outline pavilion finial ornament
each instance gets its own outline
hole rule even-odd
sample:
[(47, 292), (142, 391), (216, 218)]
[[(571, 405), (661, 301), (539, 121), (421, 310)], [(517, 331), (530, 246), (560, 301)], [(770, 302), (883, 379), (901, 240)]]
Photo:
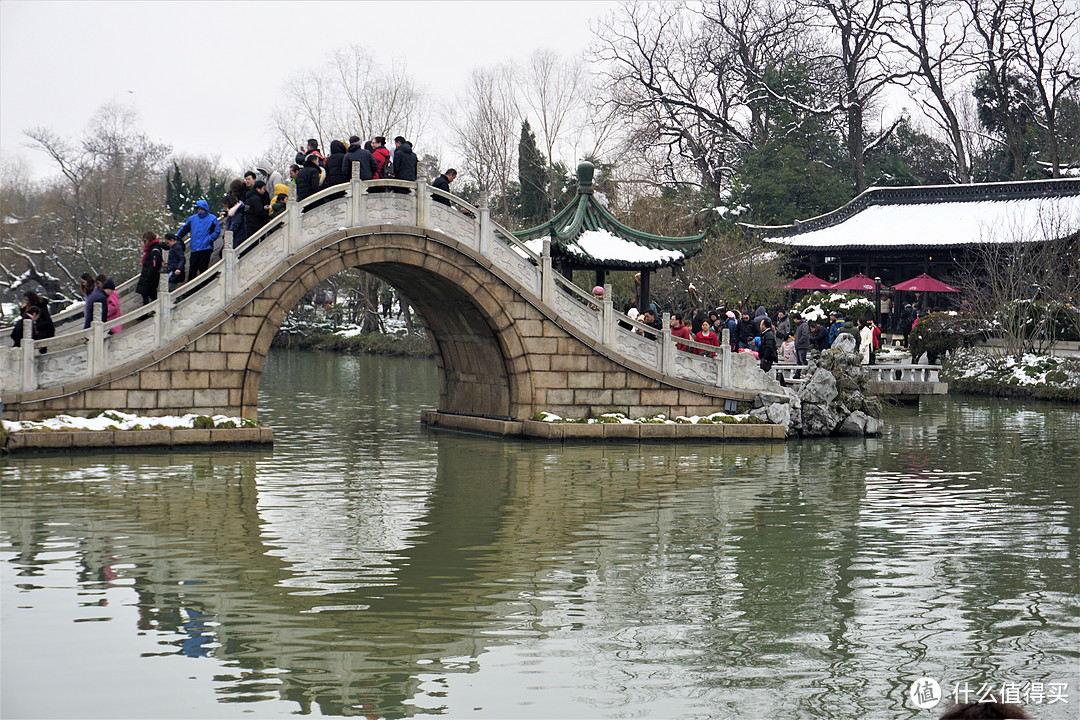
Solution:
[(583, 161), (579, 163), (577, 170), (578, 182), (578, 194), (589, 194), (593, 193), (593, 180), (595, 167), (590, 161)]

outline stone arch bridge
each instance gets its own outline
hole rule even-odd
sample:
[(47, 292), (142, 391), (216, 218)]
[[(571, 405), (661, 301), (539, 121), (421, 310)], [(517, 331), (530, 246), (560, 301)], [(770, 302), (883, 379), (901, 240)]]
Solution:
[(112, 407), (150, 415), (197, 413), (257, 418), (259, 386), (264, 359), (283, 319), (308, 290), (347, 268), (360, 267), (398, 288), (418, 312), (430, 336), (440, 377), (439, 412), (446, 416), (523, 420), (542, 410), (576, 418), (621, 410), (631, 416), (709, 414), (778, 386), (756, 367), (754, 358), (721, 351), (714, 358), (675, 350), (667, 325), (652, 338), (634, 331), (647, 329), (613, 310), (609, 291), (600, 301), (552, 270), (549, 247), (524, 244), (490, 220), (488, 211), (421, 183), (387, 180), (349, 183), (328, 188), (302, 202), (289, 202), (288, 210), (234, 249), (226, 241), (221, 258), (203, 274), (142, 307), (132, 279), (120, 286), (123, 330), (114, 334), (99, 319), (84, 331), (81, 307), (55, 316), (57, 336), (17, 348), (0, 348), (0, 387), (6, 419), (34, 419), (60, 412), (81, 415)]

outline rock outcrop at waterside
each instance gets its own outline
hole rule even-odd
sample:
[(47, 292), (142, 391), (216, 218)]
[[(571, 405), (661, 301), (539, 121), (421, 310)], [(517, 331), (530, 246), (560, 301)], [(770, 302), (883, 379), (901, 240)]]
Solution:
[(817, 437), (834, 435), (857, 436), (873, 436), (881, 434), (882, 402), (866, 393), (866, 375), (862, 368), (859, 354), (838, 349), (827, 350), (809, 361), (805, 375), (806, 381), (798, 388), (782, 387), (780, 392), (763, 392), (758, 395), (750, 414), (772, 423), (784, 426), (787, 437)]

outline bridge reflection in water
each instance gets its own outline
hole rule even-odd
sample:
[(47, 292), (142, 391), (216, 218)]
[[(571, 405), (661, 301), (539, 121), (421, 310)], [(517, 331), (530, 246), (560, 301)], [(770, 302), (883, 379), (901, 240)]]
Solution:
[[(223, 715), (243, 706), (260, 715), (292, 712), (400, 717), (425, 712), (469, 713), (462, 687), (471, 673), (487, 715), (602, 716), (635, 712), (651, 716), (917, 717), (904, 707), (904, 689), (916, 676), (1010, 678), (1024, 666), (1024, 679), (1073, 680), (1076, 572), (1066, 564), (1079, 553), (1075, 490), (1060, 472), (1080, 467), (1077, 419), (1064, 413), (1019, 421), (999, 405), (948, 401), (945, 412), (900, 410), (884, 439), (774, 445), (543, 445), (429, 433), (416, 426), (413, 408), (426, 402), (438, 387), (430, 364), (364, 359), (335, 362), (304, 353), (270, 357), (278, 395), (267, 399), (263, 412), (292, 429), (273, 455), (208, 453), (10, 460), (0, 496), (3, 564), (18, 577), (4, 583), (4, 684), (39, 657), (85, 652), (80, 640), (93, 625), (119, 635), (143, 631), (158, 642), (156, 653), (216, 666), (212, 687)], [(10, 618), (50, 611), (40, 598), (65, 573), (77, 575), (80, 608), (64, 610), (82, 620), (112, 618), (108, 623), (57, 623), (22, 647)], [(110, 699), (132, 716), (159, 714), (125, 683), (119, 666), (107, 688), (66, 680), (63, 691), (34, 699), (45, 715), (78, 687), (83, 705)], [(134, 620), (115, 607), (93, 607), (97, 594), (119, 586), (134, 592)], [(192, 670), (177, 669), (172, 682), (190, 694), (210, 694), (204, 684), (183, 685)], [(395, 375), (420, 388), (415, 399), (385, 389)], [(29, 691), (8, 686), (5, 706)]]

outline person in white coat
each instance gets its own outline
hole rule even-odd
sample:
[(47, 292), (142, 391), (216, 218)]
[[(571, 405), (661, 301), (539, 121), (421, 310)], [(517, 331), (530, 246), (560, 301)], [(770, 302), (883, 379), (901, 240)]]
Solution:
[(871, 324), (868, 318), (861, 318), (858, 320), (860, 341), (859, 346), (859, 351), (862, 357), (861, 364), (872, 364), (873, 360), (872, 354), (873, 342), (873, 333)]

